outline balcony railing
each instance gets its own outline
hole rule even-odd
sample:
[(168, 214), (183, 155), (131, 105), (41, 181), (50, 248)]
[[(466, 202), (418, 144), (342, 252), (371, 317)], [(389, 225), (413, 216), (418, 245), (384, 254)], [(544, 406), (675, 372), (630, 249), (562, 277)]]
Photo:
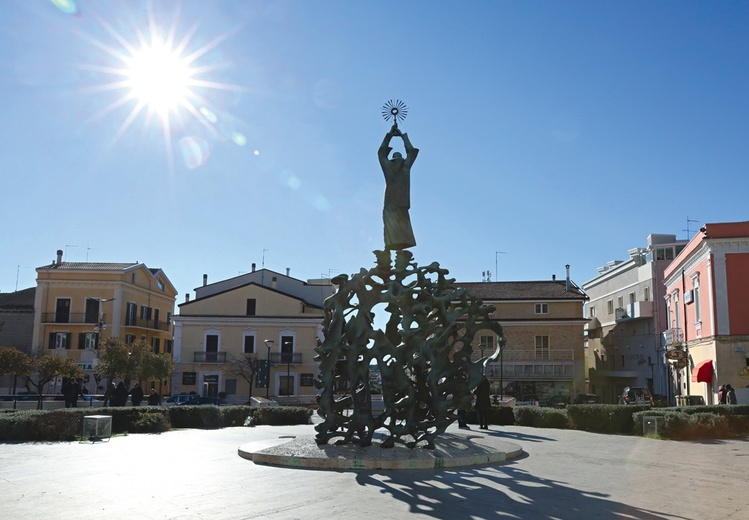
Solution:
[(166, 331), (170, 330), (170, 324), (162, 320), (145, 319), (132, 317), (127, 317), (125, 322), (125, 326), (137, 327), (142, 328), (161, 330)]
[[(96, 324), (99, 320), (99, 316), (87, 316), (86, 313), (62, 313), (46, 312), (42, 314), (42, 321), (45, 323), (57, 323), (80, 324)], [(102, 321), (106, 322), (106, 315), (101, 315), (105, 318)]]
[(663, 332), (663, 340), (664, 346), (680, 345), (683, 341), (683, 333), (682, 329), (678, 328), (670, 329)]
[(226, 363), (227, 352), (194, 352), (194, 363)]
[(287, 364), (298, 365), (302, 363), (302, 353), (270, 353), (270, 365), (285, 365)]

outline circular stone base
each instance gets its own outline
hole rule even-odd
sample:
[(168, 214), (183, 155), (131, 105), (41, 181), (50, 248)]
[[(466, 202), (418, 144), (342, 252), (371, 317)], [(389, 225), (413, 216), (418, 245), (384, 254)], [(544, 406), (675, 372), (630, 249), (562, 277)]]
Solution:
[(435, 449), (415, 448), (411, 449), (400, 445), (385, 449), (374, 443), (366, 448), (354, 443), (338, 445), (333, 444), (317, 445), (314, 435), (289, 436), (267, 441), (261, 441), (245, 444), (238, 449), (238, 455), (257, 464), (300, 468), (323, 469), (360, 469), (364, 470), (385, 469), (389, 470), (402, 469), (423, 469), (450, 468), (483, 465), (507, 460), (519, 457), (523, 451), (519, 445), (501, 440), (491, 435), (467, 432), (463, 435), (445, 433), (435, 440)]

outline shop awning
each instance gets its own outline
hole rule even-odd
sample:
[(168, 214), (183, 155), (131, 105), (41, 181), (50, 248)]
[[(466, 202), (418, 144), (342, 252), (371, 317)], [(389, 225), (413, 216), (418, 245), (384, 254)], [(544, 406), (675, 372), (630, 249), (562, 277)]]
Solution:
[(699, 363), (693, 368), (692, 373), (692, 381), (697, 382), (712, 383), (713, 369), (713, 364), (712, 360), (706, 360)]

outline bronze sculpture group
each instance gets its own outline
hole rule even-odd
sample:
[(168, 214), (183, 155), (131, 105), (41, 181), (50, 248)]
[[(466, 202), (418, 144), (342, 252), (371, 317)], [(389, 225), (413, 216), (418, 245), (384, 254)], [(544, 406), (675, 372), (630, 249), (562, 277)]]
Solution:
[[(376, 265), (368, 270), (363, 268), (353, 276), (342, 275), (332, 279), (338, 291), (325, 301), (323, 326), (324, 338), (316, 348), (319, 374), (314, 382), (318, 391), (318, 413), (324, 420), (316, 426), (318, 444), (355, 442), (365, 446), (370, 445), (377, 430), (387, 430), (382, 447), (391, 447), (398, 443), (411, 447), (433, 448), (435, 439), (457, 418), (458, 411), (471, 405), (472, 391), (482, 382), (482, 359), (472, 360), (474, 338), (479, 331), (491, 330), (498, 336), (498, 349), (504, 345), (502, 327), (490, 317), (494, 309), (455, 285), (454, 281), (436, 261), (424, 267), (417, 264), (408, 248), (416, 245), (409, 216), (410, 200), (410, 170), (419, 152), (397, 126), (398, 114), (397, 107), (390, 109), (395, 122), (377, 152), (386, 182), (383, 214), (385, 251), (375, 251)], [(372, 388), (370, 374), (373, 370), (380, 373), (383, 410), (375, 413), (372, 406)], [(389, 159), (391, 138), (402, 137), (406, 153), (405, 159), (397, 152)], [(375, 328), (375, 312), (384, 312), (387, 318), (383, 331)]]

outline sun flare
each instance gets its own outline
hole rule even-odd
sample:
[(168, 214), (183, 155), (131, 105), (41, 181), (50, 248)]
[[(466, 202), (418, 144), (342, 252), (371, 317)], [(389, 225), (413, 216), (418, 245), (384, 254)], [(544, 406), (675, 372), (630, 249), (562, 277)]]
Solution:
[(166, 44), (157, 41), (139, 50), (126, 63), (127, 67), (126, 71), (132, 95), (141, 103), (145, 104), (150, 110), (164, 116), (166, 112), (173, 111), (187, 103), (191, 95), (190, 88), (190, 83), (193, 71), (188, 62)]

